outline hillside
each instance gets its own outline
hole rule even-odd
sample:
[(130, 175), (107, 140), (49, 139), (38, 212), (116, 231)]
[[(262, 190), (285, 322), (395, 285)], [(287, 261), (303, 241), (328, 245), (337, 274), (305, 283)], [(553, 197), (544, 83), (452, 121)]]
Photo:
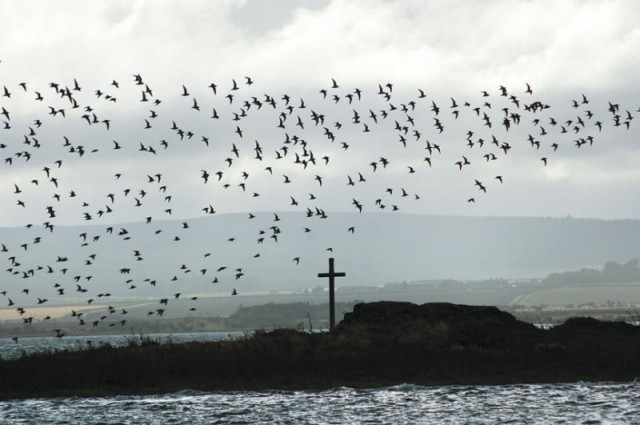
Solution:
[[(464, 280), (497, 277), (511, 278), (541, 276), (554, 272), (598, 266), (610, 260), (624, 262), (637, 257), (640, 252), (640, 222), (636, 220), (606, 220), (561, 218), (458, 217), (414, 215), (394, 213), (378, 214), (333, 213), (326, 220), (310, 219), (299, 213), (278, 213), (278, 240), (269, 237), (269, 227), (274, 225), (274, 214), (264, 212), (249, 220), (246, 214), (219, 215), (188, 220), (189, 229), (184, 229), (181, 220), (115, 225), (113, 234), (107, 234), (107, 226), (59, 226), (51, 233), (41, 227), (23, 228), (0, 228), (0, 241), (9, 248), (0, 258), (9, 267), (9, 256), (16, 255), (21, 265), (12, 271), (37, 270), (28, 283), (20, 273), (6, 273), (4, 285), (39, 287), (39, 295), (55, 300), (54, 281), (74, 288), (73, 276), (91, 276), (91, 282), (86, 284), (94, 292), (108, 292), (114, 297), (153, 297), (169, 295), (179, 290), (184, 293), (228, 294), (234, 286), (241, 292), (281, 290), (300, 290), (320, 284), (315, 274), (326, 269), (328, 256), (336, 256), (336, 266), (347, 273), (347, 278), (337, 281), (340, 286), (380, 285), (384, 283), (447, 278)], [(43, 272), (48, 265), (56, 271), (64, 266), (69, 271), (63, 276)], [(179, 249), (170, 250), (172, 238), (180, 237)], [(69, 258), (64, 264), (56, 263), (58, 257)], [(235, 279), (236, 269), (242, 269), (241, 279)], [(29, 250), (22, 250), (19, 245), (29, 242)], [(30, 243), (36, 237), (43, 238), (39, 244)], [(69, 289), (67, 298), (77, 296)], [(92, 254), (96, 259), (86, 263)], [(292, 260), (300, 257), (299, 265)], [(118, 234), (124, 228), (127, 235)], [(353, 226), (353, 234), (346, 229)]]

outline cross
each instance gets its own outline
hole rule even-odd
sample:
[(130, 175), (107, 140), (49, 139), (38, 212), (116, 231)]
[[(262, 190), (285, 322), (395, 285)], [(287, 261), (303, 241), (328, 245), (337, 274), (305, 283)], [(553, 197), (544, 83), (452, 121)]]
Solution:
[(347, 273), (341, 272), (335, 272), (334, 267), (334, 258), (329, 258), (329, 273), (318, 273), (318, 278), (329, 278), (329, 293), (330, 315), (330, 331), (335, 331), (335, 297), (334, 293), (335, 291), (334, 287), (336, 277), (345, 277)]

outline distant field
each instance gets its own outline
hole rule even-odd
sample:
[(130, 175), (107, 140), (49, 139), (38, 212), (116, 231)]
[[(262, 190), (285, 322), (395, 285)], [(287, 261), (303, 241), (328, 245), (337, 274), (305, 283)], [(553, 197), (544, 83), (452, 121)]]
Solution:
[(523, 305), (527, 306), (542, 305), (578, 305), (590, 303), (603, 304), (609, 302), (629, 304), (640, 304), (640, 282), (632, 284), (605, 284), (597, 286), (575, 286), (556, 288), (551, 288), (517, 296), (511, 301), (510, 305)]
[[(113, 313), (109, 312), (107, 304), (86, 304), (48, 305), (29, 308), (21, 317), (13, 306), (0, 308), (0, 335), (8, 336), (51, 333), (52, 329), (63, 328), (68, 335), (89, 333), (96, 334), (118, 332), (173, 332), (199, 330), (213, 331), (223, 329), (224, 325), (220, 318), (232, 315), (241, 307), (260, 306), (270, 304), (309, 303), (309, 309), (282, 323), (307, 322), (309, 312), (315, 311), (313, 306), (328, 303), (328, 293), (266, 294), (245, 293), (238, 296), (208, 296), (200, 294), (196, 303), (190, 301), (189, 295), (169, 300), (172, 307), (160, 318), (157, 313), (158, 309), (166, 307), (156, 300), (140, 299), (113, 299)], [(460, 286), (452, 287), (416, 287), (405, 289), (354, 292), (346, 290), (336, 292), (336, 302), (341, 303), (373, 302), (382, 300), (393, 301), (406, 301), (420, 304), (430, 302), (446, 302), (471, 305), (495, 305), (505, 308), (524, 320), (533, 321), (562, 319), (572, 315), (598, 315), (608, 319), (628, 315), (628, 310), (636, 311), (640, 303), (640, 282), (632, 284), (613, 284), (569, 286), (554, 288), (531, 285), (500, 287)], [(316, 312), (312, 315), (314, 329), (325, 326), (328, 319), (328, 310), (326, 314)], [(264, 323), (250, 326), (270, 328), (282, 325), (273, 318), (265, 318)], [(72, 318), (71, 311), (81, 314), (86, 326), (79, 326), (77, 318)], [(23, 317), (33, 317), (33, 327), (22, 323)], [(336, 311), (337, 321), (341, 320), (345, 311), (342, 307)], [(532, 307), (549, 306), (543, 313)], [(534, 316), (527, 316), (529, 310), (534, 311)], [(92, 325), (97, 321), (101, 322), (97, 328)], [(42, 320), (49, 315), (51, 320)]]
[[(490, 288), (473, 287), (459, 288), (433, 288), (425, 287), (408, 290), (392, 290), (355, 293), (336, 291), (336, 302), (370, 302), (382, 300), (395, 301), (407, 301), (420, 304), (427, 302), (448, 302), (473, 305), (496, 305), (500, 306), (515, 305), (532, 306), (547, 305), (551, 306), (576, 305), (591, 303), (602, 305), (609, 301), (640, 305), (640, 282), (636, 284), (604, 284), (597, 286), (580, 285), (555, 288), (512, 287)], [(197, 303), (187, 302), (190, 293), (179, 300), (171, 299), (172, 308), (163, 316), (167, 318), (230, 316), (241, 306), (245, 307), (272, 303), (281, 304), (300, 302), (307, 302), (311, 304), (322, 304), (328, 302), (328, 294), (306, 293), (272, 295), (262, 294), (244, 294), (236, 297), (228, 296), (208, 296), (200, 294)], [(89, 306), (78, 303), (74, 304), (33, 307), (27, 310), (26, 316), (33, 316), (38, 321), (49, 315), (52, 319), (71, 318), (71, 311), (83, 312), (86, 321), (95, 320), (107, 312), (107, 304), (93, 304)], [(140, 299), (120, 300), (112, 300), (117, 309), (116, 314), (108, 314), (110, 319), (123, 320), (122, 309), (126, 309), (128, 317), (148, 317), (148, 313), (163, 307), (156, 300)], [(21, 320), (14, 307), (1, 307), (0, 312), (0, 320)], [(194, 312), (188, 309), (193, 305), (198, 307)]]
[[(53, 319), (70, 316), (71, 310), (85, 314), (92, 311), (95, 311), (99, 308), (83, 305), (69, 305), (67, 306), (35, 307), (29, 308), (28, 313), (24, 315), (24, 317), (32, 317), (36, 320), (42, 320), (47, 316)], [(15, 309), (11, 308), (0, 309), (0, 320), (14, 320), (22, 318), (23, 316), (19, 316)]]

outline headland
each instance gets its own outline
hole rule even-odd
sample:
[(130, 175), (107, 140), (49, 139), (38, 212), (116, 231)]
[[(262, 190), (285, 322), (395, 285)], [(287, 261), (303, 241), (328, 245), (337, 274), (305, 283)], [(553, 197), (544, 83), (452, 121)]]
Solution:
[(290, 329), (256, 332), (243, 338), (218, 342), (168, 343), (146, 340), (119, 349), (107, 345), (81, 350), (27, 355), (11, 360), (0, 360), (0, 399), (47, 397), (164, 393), (187, 389), (209, 391), (277, 389), (320, 389), (340, 386), (361, 387), (378, 387), (406, 383), (422, 385), (539, 383), (585, 381), (630, 381), (640, 376), (640, 327), (622, 322), (605, 322), (586, 317), (570, 319), (546, 331), (493, 307), (438, 303), (382, 302), (358, 304), (339, 323), (335, 332), (313, 333)]

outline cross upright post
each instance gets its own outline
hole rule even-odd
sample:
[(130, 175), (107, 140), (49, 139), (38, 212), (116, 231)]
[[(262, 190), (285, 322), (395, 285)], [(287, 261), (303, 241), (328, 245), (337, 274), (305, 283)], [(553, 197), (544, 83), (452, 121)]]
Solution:
[(345, 277), (347, 273), (341, 272), (335, 272), (334, 267), (334, 258), (329, 258), (329, 273), (318, 273), (318, 278), (329, 278), (329, 291), (330, 323), (330, 330), (332, 333), (335, 329), (335, 277)]

